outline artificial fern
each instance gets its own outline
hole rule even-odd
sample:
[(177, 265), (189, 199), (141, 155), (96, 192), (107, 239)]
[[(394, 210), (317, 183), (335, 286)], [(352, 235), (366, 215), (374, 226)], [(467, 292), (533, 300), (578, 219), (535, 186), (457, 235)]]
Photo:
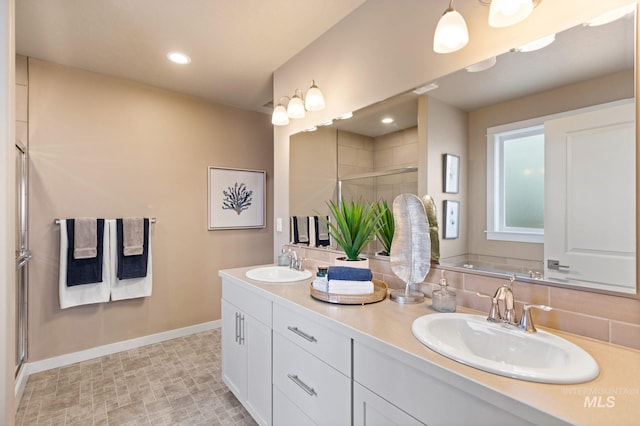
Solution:
[(377, 233), (381, 218), (381, 214), (378, 214), (373, 204), (360, 201), (356, 202), (352, 201), (346, 202), (343, 200), (340, 204), (330, 201), (326, 202), (336, 223), (330, 222), (326, 223), (328, 232), (334, 240), (344, 251), (348, 260), (358, 260), (359, 255), (367, 244), (372, 240), (373, 236)]
[(390, 209), (386, 200), (382, 200), (375, 204), (376, 214), (380, 216), (380, 221), (377, 233), (376, 234), (383, 247), (383, 255), (389, 255), (393, 238), (395, 227), (394, 219), (392, 210)]

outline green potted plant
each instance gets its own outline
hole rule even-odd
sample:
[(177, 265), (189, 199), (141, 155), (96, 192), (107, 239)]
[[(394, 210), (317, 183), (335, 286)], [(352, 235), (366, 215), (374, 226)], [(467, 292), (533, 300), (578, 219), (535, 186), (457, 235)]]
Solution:
[[(381, 218), (373, 204), (361, 200), (337, 203), (331, 200), (327, 202), (331, 214), (336, 222), (326, 222), (327, 230), (329, 234), (340, 248), (346, 253), (346, 262), (351, 262), (363, 260), (367, 260), (359, 256), (362, 251), (368, 243), (372, 240), (378, 229)], [(349, 266), (361, 266), (350, 263)]]
[(386, 200), (383, 200), (376, 203), (375, 206), (376, 214), (380, 216), (380, 220), (376, 235), (381, 244), (383, 249), (379, 254), (386, 256), (389, 256), (395, 228), (395, 224), (392, 210), (390, 209)]

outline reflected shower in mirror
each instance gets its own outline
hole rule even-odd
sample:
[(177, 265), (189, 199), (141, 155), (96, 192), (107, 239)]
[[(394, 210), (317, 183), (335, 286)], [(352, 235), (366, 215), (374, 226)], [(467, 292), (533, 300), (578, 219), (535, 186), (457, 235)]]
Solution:
[[(633, 142), (620, 149), (635, 149), (635, 12), (616, 21), (600, 26), (577, 26), (557, 34), (554, 43), (540, 50), (529, 52), (513, 50), (497, 56), (494, 66), (476, 73), (464, 69), (431, 82), (424, 86), (432, 90), (419, 95), (411, 91), (354, 113), (354, 119), (334, 122), (333, 126), (319, 127), (319, 131), (293, 135), (291, 139), (291, 213), (301, 206), (311, 206), (318, 211), (325, 211), (324, 200), (337, 197), (338, 181), (366, 171), (339, 166), (354, 161), (353, 151), (339, 147), (340, 133), (351, 133), (376, 138), (380, 135), (368, 136), (383, 116), (392, 115), (404, 123), (398, 130), (422, 135), (413, 165), (418, 165), (417, 152), (425, 152), (428, 158), (421, 162), (429, 167), (420, 175), (426, 176), (426, 190), (434, 199), (441, 212), (444, 200), (460, 201), (459, 238), (441, 241), (442, 263), (481, 270), (502, 271), (536, 279), (551, 280), (561, 284), (631, 294), (636, 294), (635, 261), (635, 152), (622, 156), (632, 162), (624, 165), (625, 173), (602, 172), (574, 197), (570, 197), (564, 212), (589, 211), (588, 221), (600, 221), (593, 232), (573, 224), (558, 230), (572, 246), (562, 248), (557, 257), (551, 257), (544, 242), (510, 241), (489, 235), (493, 221), (486, 218), (495, 204), (488, 189), (488, 161), (489, 133), (503, 131), (513, 125), (529, 127), (600, 109), (616, 108), (624, 104), (631, 108), (632, 121), (620, 123)], [(605, 258), (614, 253), (624, 259), (618, 264), (610, 263), (599, 268), (606, 276), (623, 269), (631, 274), (614, 279), (618, 282), (612, 285), (592, 280), (591, 273), (578, 279), (571, 277), (574, 260), (567, 264), (560, 256), (573, 250), (573, 257), (599, 251)], [(461, 160), (459, 194), (442, 193), (442, 154), (457, 154)], [(618, 229), (611, 228), (615, 220), (607, 211), (611, 205), (623, 208), (632, 222)], [(416, 106), (421, 95), (424, 108), (418, 121), (417, 106), (408, 114), (410, 125), (401, 119), (396, 107), (410, 101)], [(350, 121), (367, 115), (376, 116), (361, 129), (343, 127)], [(566, 216), (552, 217), (553, 211), (544, 209), (544, 228), (550, 223), (566, 223)], [(306, 181), (311, 179), (323, 181), (322, 192), (305, 191)], [(309, 142), (315, 150), (306, 151), (299, 138), (310, 138), (325, 142), (322, 146)], [(608, 170), (603, 162), (581, 167), (581, 171)], [(588, 154), (592, 150), (586, 148), (569, 150), (574, 155)], [(544, 197), (545, 208), (550, 204), (546, 197), (547, 188), (555, 183), (547, 180)], [(566, 175), (568, 160), (563, 160), (561, 173)], [(601, 155), (612, 152), (613, 144), (610, 149), (599, 147)], [(537, 167), (538, 173), (548, 175), (547, 164), (544, 169)], [(603, 237), (586, 240), (585, 233)], [(577, 173), (569, 184), (582, 181)], [(531, 197), (527, 191), (520, 191), (526, 201)], [(350, 196), (352, 190), (343, 187), (344, 196)], [(570, 268), (556, 268), (549, 260)], [(586, 139), (598, 140), (593, 133)], [(607, 136), (617, 140), (619, 133)], [(627, 238), (618, 238), (626, 232)], [(613, 240), (622, 244), (609, 244)]]

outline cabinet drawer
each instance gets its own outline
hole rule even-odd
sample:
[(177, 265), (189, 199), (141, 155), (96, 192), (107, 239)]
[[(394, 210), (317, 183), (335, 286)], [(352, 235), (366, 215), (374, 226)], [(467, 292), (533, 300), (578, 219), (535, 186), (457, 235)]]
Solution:
[(308, 317), (277, 304), (273, 304), (273, 329), (292, 342), (308, 351), (345, 375), (351, 377), (351, 339), (317, 323), (317, 318), (312, 320)]
[(277, 333), (273, 333), (273, 385), (279, 390), (296, 406), (310, 417), (315, 423), (331, 425), (349, 425), (351, 418), (350, 414), (351, 402), (351, 383), (350, 379), (327, 365)]
[(248, 313), (253, 317), (268, 326), (271, 326), (271, 318), (272, 314), (271, 307), (271, 301), (267, 299), (241, 287), (241, 286), (224, 279), (222, 281), (222, 298), (228, 301), (241, 310)]
[(282, 426), (315, 426), (316, 424), (275, 387), (273, 387), (273, 425)]

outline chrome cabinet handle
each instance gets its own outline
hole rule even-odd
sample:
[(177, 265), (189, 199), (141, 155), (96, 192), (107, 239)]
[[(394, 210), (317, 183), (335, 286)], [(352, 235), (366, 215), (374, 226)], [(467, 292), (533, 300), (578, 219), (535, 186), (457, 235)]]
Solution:
[(317, 342), (316, 338), (315, 337), (304, 332), (300, 330), (297, 327), (289, 326), (287, 328), (294, 333), (299, 336), (310, 342)]
[(297, 375), (287, 374), (288, 378), (305, 391), (308, 395), (313, 396), (317, 395), (317, 394), (314, 389), (303, 382)]
[(238, 343), (239, 339), (239, 329), (240, 331), (239, 322), (239, 315), (236, 311), (235, 316), (235, 342)]
[(245, 341), (244, 324), (245, 319), (244, 315), (240, 314), (239, 313), (240, 323), (239, 344), (242, 345), (243, 345)]

